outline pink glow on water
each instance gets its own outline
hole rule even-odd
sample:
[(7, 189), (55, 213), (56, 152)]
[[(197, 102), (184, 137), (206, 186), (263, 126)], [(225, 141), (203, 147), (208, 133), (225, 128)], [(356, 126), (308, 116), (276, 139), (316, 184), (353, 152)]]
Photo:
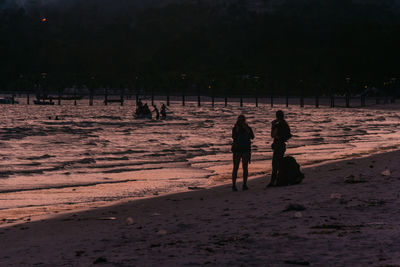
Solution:
[(255, 134), (250, 175), (254, 176), (267, 175), (270, 170), (272, 152), (270, 146), (270, 123), (277, 109), (283, 109), (294, 134), (288, 145), (287, 154), (294, 155), (302, 165), (365, 155), (398, 148), (400, 144), (400, 117), (397, 110), (348, 109), (340, 108), (289, 107), (279, 106), (272, 108), (264, 105), (257, 108), (251, 103), (242, 108), (236, 104), (226, 107), (218, 103), (213, 109), (209, 104), (198, 108), (196, 103), (186, 103), (185, 108), (175, 102), (169, 109), (169, 118), (164, 121), (133, 119), (134, 102), (128, 101), (124, 107), (115, 105), (103, 106), (100, 101), (91, 107), (82, 102), (75, 106), (67, 102), (60, 106), (0, 105), (0, 111), (3, 115), (0, 131), (0, 219), (24, 218), (38, 214), (44, 214), (81, 207), (89, 207), (111, 202), (185, 190), (190, 186), (206, 187), (230, 181), (231, 169), (231, 129), (239, 114), (244, 113)]

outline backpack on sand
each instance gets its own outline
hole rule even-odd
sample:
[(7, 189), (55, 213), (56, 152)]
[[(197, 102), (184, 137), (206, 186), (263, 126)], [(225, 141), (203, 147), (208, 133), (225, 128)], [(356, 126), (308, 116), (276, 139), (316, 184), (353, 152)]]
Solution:
[(301, 183), (304, 178), (304, 174), (300, 171), (300, 166), (293, 157), (289, 156), (285, 156), (282, 160), (277, 176), (277, 185), (280, 186), (292, 185)]

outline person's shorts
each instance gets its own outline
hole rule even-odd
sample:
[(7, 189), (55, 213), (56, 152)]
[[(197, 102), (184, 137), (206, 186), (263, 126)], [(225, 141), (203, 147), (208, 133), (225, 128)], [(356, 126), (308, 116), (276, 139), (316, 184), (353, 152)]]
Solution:
[(242, 157), (247, 155), (250, 156), (251, 152), (247, 151), (248, 152), (233, 152), (233, 154), (238, 156)]

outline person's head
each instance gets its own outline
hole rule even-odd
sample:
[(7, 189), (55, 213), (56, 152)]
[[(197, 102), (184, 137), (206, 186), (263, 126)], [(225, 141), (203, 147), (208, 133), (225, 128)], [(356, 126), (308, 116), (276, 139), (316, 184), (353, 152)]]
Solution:
[(279, 120), (283, 120), (284, 118), (284, 114), (282, 110), (278, 110), (276, 113), (276, 118)]
[(236, 124), (240, 126), (242, 126), (246, 124), (246, 119), (244, 115), (239, 115), (237, 119), (237, 120)]

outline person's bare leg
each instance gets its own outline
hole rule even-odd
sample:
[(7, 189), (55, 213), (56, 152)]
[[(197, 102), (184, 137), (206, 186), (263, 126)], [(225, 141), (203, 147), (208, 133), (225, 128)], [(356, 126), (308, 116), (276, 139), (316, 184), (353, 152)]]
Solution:
[(247, 190), (248, 188), (247, 184), (248, 176), (248, 165), (250, 157), (250, 154), (248, 153), (244, 153), (242, 157), (242, 161), (243, 175), (243, 190)]
[(235, 153), (233, 153), (233, 163), (232, 180), (232, 189), (233, 191), (237, 191), (236, 185), (237, 175), (237, 174), (239, 167), (241, 156), (241, 154)]

